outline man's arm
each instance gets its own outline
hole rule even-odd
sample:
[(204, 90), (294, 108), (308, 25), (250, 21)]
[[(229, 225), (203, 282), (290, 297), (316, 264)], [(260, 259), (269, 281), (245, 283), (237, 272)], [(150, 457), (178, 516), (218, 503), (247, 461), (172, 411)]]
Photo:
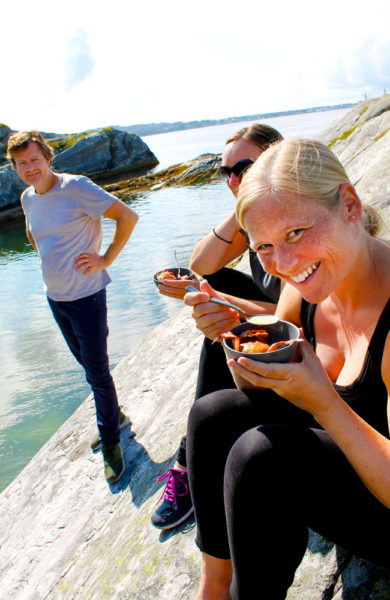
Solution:
[(26, 216), (26, 225), (25, 229), (26, 233), (26, 236), (28, 240), (35, 250), (36, 251), (38, 252), (36, 244), (30, 229), (29, 226), (28, 221)]
[(117, 198), (103, 214), (104, 217), (114, 220), (116, 223), (116, 227), (113, 239), (103, 256), (96, 253), (82, 253), (76, 260), (74, 264), (77, 271), (82, 270), (85, 276), (94, 271), (103, 269), (111, 265), (124, 247), (130, 237), (139, 217), (131, 208)]
[(104, 255), (105, 263), (105, 267), (111, 265), (124, 247), (130, 237), (139, 217), (131, 208), (120, 200), (116, 200), (105, 212), (102, 216), (116, 221), (116, 230), (112, 241)]

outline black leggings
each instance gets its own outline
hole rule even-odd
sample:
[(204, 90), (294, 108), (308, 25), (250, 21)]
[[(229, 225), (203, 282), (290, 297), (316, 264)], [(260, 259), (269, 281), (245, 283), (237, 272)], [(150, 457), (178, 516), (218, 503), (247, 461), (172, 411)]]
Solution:
[(193, 405), (189, 416), (187, 440), (188, 471), (197, 525), (196, 542), (201, 551), (219, 558), (232, 558), (234, 574), (231, 589), (232, 600), (256, 600), (257, 596), (269, 600), (283, 600), (306, 550), (309, 527), (354, 554), (380, 564), (389, 566), (390, 512), (368, 492), (342, 453), (325, 431), (320, 428), (309, 414), (295, 407), (271, 391), (221, 390), (200, 399)]
[[(199, 363), (197, 383), (195, 395), (195, 400), (201, 397), (217, 390), (236, 387), (226, 361), (226, 357), (221, 344), (212, 344), (212, 340), (205, 338), (202, 345)], [(254, 282), (251, 276), (237, 270), (229, 268), (224, 268), (211, 275), (204, 276), (213, 288), (221, 292), (250, 300), (270, 302), (272, 301), (264, 295)], [(186, 436), (183, 436), (178, 450), (177, 460), (181, 466), (186, 466)]]

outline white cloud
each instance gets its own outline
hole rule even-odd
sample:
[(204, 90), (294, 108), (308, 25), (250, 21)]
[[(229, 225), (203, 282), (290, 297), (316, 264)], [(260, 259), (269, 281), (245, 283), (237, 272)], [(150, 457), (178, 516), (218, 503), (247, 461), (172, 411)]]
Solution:
[(83, 81), (92, 74), (95, 62), (91, 55), (91, 49), (88, 40), (88, 35), (86, 31), (80, 28), (67, 42), (67, 50), (65, 60), (65, 89), (68, 91)]
[[(16, 5), (5, 5), (8, 26), (2, 33), (2, 40), (10, 59), (2, 62), (3, 79), (8, 85), (8, 93), (3, 94), (0, 120), (15, 128), (37, 128), (48, 131), (75, 131), (113, 124), (202, 119), (249, 114), (360, 100), (363, 94), (380, 95), (384, 88), (390, 88), (388, 65), (390, 56), (390, 6), (387, 0), (373, 0), (369, 7), (360, 0), (330, 0), (318, 6), (310, 0), (284, 1), (269, 3), (248, 0), (242, 5), (226, 0), (223, 5), (204, 0), (187, 5), (178, 0), (132, 3), (127, 0), (113, 0), (108, 4), (100, 0), (69, 0), (58, 15), (52, 1), (41, 0), (34, 4), (22, 0)], [(32, 35), (37, 30), (41, 35)]]

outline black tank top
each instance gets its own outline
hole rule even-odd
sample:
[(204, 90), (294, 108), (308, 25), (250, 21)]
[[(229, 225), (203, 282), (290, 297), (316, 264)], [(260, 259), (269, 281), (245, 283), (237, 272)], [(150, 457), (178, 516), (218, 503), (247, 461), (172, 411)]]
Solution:
[(269, 301), (274, 303), (278, 302), (281, 290), (281, 282), (279, 278), (269, 274), (263, 269), (256, 252), (249, 248), (249, 261), (253, 279), (255, 283)]
[[(390, 327), (390, 299), (389, 299), (380, 317), (368, 347), (362, 370), (357, 378), (351, 385), (343, 386), (333, 383), (336, 391), (343, 399), (357, 414), (378, 431), (389, 438), (389, 432), (387, 420), (387, 407), (388, 395), (386, 387), (382, 379), (381, 370), (382, 359), (385, 343)], [(314, 314), (317, 305), (309, 303), (302, 298), (301, 313), (302, 325), (306, 338), (315, 350)]]
[(281, 282), (279, 278), (269, 274), (264, 270), (256, 253), (249, 245), (249, 237), (247, 233), (244, 229), (240, 229), (240, 232), (246, 237), (249, 254), (249, 262), (253, 280), (256, 285), (269, 302), (277, 303), (279, 299), (281, 291)]

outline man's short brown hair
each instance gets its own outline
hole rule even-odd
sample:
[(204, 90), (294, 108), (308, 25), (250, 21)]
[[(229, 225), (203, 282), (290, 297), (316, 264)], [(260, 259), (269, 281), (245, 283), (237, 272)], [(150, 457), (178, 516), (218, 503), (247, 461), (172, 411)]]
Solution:
[(41, 133), (35, 130), (23, 131), (14, 133), (9, 137), (7, 147), (6, 158), (10, 160), (13, 166), (15, 167), (15, 163), (14, 156), (18, 151), (26, 149), (29, 143), (33, 142), (37, 144), (45, 158), (51, 162), (54, 155), (53, 149), (47, 143)]

